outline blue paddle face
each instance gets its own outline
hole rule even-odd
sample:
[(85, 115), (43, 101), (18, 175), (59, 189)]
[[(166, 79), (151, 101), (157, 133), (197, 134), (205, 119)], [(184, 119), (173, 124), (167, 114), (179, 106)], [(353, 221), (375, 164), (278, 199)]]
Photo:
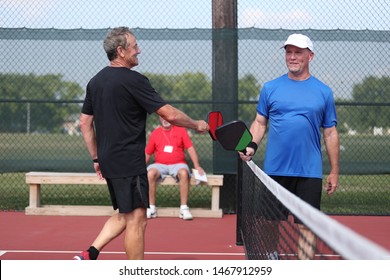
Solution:
[(215, 133), (218, 140), (224, 149), (232, 151), (243, 151), (248, 145), (252, 140), (252, 136), (250, 132), (244, 122), (240, 121), (233, 121), (228, 123), (217, 128)]

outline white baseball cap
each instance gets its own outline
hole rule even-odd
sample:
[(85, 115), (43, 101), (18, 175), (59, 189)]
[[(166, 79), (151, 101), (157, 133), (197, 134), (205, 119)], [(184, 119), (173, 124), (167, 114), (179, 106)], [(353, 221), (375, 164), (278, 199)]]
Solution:
[(284, 48), (288, 45), (292, 45), (301, 48), (307, 48), (314, 52), (314, 47), (312, 42), (309, 37), (306, 36), (302, 34), (294, 34), (290, 35), (285, 43), (284, 42), (283, 48)]

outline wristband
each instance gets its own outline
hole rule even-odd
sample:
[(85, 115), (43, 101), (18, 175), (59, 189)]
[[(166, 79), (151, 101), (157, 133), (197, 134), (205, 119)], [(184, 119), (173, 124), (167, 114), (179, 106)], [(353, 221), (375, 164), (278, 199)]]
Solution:
[(251, 142), (246, 146), (252, 148), (254, 149), (254, 155), (256, 153), (258, 146), (255, 142), (251, 141), (253, 142)]
[(98, 163), (98, 159), (97, 158), (92, 160), (94, 163)]

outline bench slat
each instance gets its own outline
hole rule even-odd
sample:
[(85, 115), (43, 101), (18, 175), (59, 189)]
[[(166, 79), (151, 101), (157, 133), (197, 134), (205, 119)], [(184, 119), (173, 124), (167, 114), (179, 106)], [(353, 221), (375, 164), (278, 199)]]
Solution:
[[(106, 185), (106, 180), (100, 180), (95, 173), (72, 173), (50, 172), (30, 172), (26, 174), (26, 183), (29, 184), (89, 184)], [(207, 175), (208, 182), (200, 182), (200, 185), (212, 185), (223, 186), (223, 175)], [(178, 185), (175, 179), (171, 176), (167, 176), (164, 180), (158, 183), (160, 185)], [(194, 178), (191, 178), (190, 185), (196, 185), (196, 182)]]
[[(44, 205), (38, 208), (31, 207), (27, 207), (25, 210), (26, 215), (46, 215), (51, 216), (55, 215), (62, 216), (111, 216), (117, 212), (110, 206), (95, 206), (57, 205)], [(213, 210), (198, 208), (191, 208), (191, 212), (194, 218), (220, 218), (224, 215), (221, 209), (217, 210)], [(179, 217), (179, 208), (167, 207), (158, 208), (158, 217)]]
[(106, 185), (106, 180), (100, 180), (95, 173), (66, 173), (44, 172), (30, 172), (26, 174), (26, 183), (29, 184), (89, 184)]

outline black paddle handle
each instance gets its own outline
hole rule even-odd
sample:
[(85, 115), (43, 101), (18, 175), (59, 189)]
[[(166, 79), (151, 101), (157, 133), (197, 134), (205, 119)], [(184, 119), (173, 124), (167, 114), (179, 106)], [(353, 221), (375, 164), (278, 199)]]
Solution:
[[(256, 153), (258, 146), (255, 142), (251, 141), (247, 146), (248, 147), (250, 147), (254, 149), (254, 154)], [(240, 151), (241, 152), (245, 155), (246, 155), (246, 148)]]

